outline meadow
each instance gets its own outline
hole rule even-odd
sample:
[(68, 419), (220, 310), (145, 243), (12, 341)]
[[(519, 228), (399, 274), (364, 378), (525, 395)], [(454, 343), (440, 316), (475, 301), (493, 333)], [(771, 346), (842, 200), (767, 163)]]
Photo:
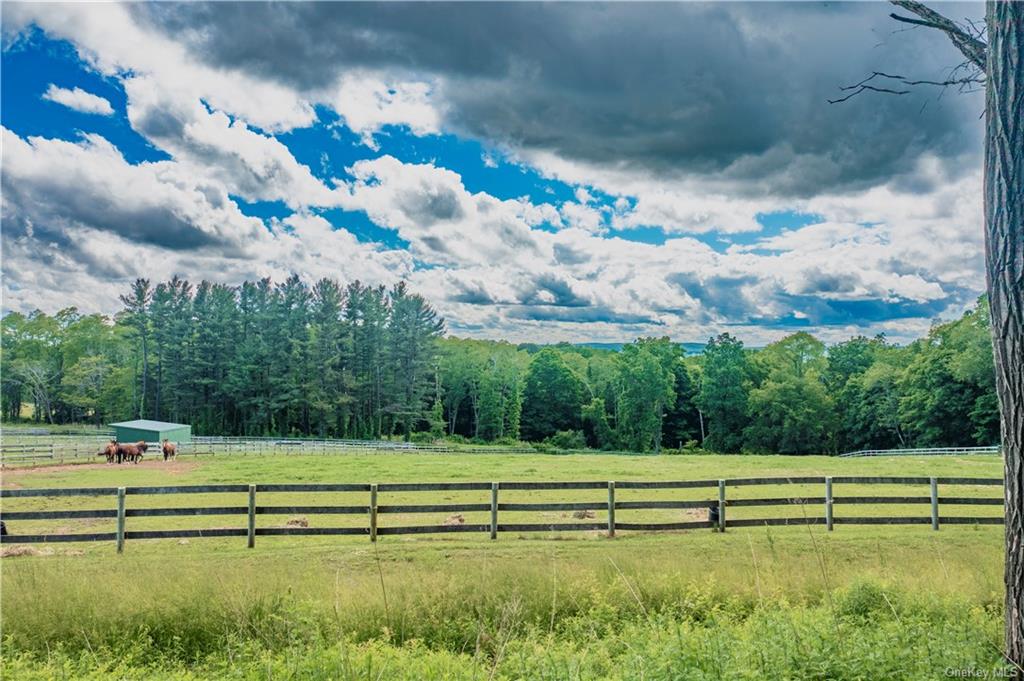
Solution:
[[(949, 678), (951, 670), (999, 670), (1002, 617), (1002, 528), (997, 526), (838, 526), (832, 533), (817, 525), (655, 533), (621, 532), (612, 540), (600, 532), (502, 534), (493, 542), (486, 533), (382, 538), (373, 545), (364, 537), (259, 537), (253, 550), (240, 538), (129, 541), (122, 556), (108, 543), (34, 545), (32, 555), (5, 557), (0, 565), (4, 678), (271, 679), (705, 679), (732, 678), (813, 679)], [(4, 470), (3, 487), (180, 485), (206, 483), (717, 479), (725, 477), (835, 475), (1000, 477), (1002, 461), (992, 456), (869, 459), (757, 456), (494, 455), (354, 454), (344, 456), (183, 458), (172, 464), (152, 460), (136, 466), (87, 465)], [(245, 517), (128, 518), (129, 529), (244, 526)], [(4, 510), (96, 508), (113, 502), (110, 498), (4, 499)], [(112, 520), (19, 521), (16, 532), (109, 531)], [(241, 494), (130, 499), (129, 506), (239, 505)], [(481, 502), (479, 492), (395, 493), (379, 503)], [(836, 508), (838, 515), (928, 515), (928, 506)], [(273, 503), (355, 503), (355, 493), (280, 495)], [(715, 490), (632, 490), (644, 498), (710, 498)], [(928, 494), (926, 489), (848, 485), (843, 494)], [(594, 498), (594, 491), (519, 492), (517, 500)], [(821, 515), (821, 510), (797, 506), (783, 509), (742, 508), (744, 518), (766, 514)], [(445, 519), (398, 515), (382, 523), (423, 525)], [(361, 522), (359, 518), (308, 516), (310, 526)], [(642, 512), (658, 522), (678, 519), (683, 510)], [(998, 514), (1000, 507), (963, 507), (956, 514)], [(998, 490), (960, 487), (956, 494), (990, 496)], [(258, 516), (261, 526), (282, 525), (292, 517)], [(808, 486), (777, 493), (821, 496), (821, 490)], [(774, 495), (771, 490), (737, 488), (734, 495)]]

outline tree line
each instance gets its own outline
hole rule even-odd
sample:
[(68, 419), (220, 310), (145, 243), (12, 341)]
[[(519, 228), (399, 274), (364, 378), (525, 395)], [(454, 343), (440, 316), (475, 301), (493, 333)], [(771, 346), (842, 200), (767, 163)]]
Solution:
[(112, 318), (65, 309), (51, 315), (10, 313), (2, 319), (3, 371), (0, 412), (7, 422), (26, 418), (43, 423), (101, 423), (137, 417), (188, 423), (200, 434), (472, 440), (479, 442), (546, 442), (555, 447), (643, 451), (702, 447), (720, 452), (831, 453), (870, 448), (989, 445), (999, 441), (999, 427), (987, 306), (983, 299), (960, 319), (933, 326), (927, 337), (901, 347), (881, 337), (858, 337), (829, 346), (803, 331), (753, 350), (726, 332), (711, 338), (701, 354), (689, 355), (667, 338), (640, 338), (616, 351), (567, 344), (537, 345), (444, 337), (444, 322), (427, 302), (402, 283), (390, 288), (323, 279), (310, 286), (294, 275), (280, 284), (264, 278), (234, 287), (175, 278), (155, 285), (139, 278), (122, 297), (123, 309)]

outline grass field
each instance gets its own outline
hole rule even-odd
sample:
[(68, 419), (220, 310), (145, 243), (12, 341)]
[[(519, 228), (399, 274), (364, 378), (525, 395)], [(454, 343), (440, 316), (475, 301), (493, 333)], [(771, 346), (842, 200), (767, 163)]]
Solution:
[[(116, 556), (112, 543), (41, 545), (42, 555), (3, 559), (1, 567), (4, 678), (485, 679), (707, 679), (730, 678), (815, 679), (949, 678), (949, 670), (997, 670), (1002, 619), (1002, 527), (953, 526), (934, 532), (926, 526), (838, 526), (731, 529), (727, 532), (622, 533), (610, 540), (601, 533), (472, 535), (383, 537), (374, 546), (364, 537), (259, 537), (254, 550), (242, 538), (129, 541), (124, 555)], [(1001, 476), (1001, 461), (989, 456), (875, 459), (796, 457), (368, 454), (324, 457), (212, 458), (122, 466), (95, 465), (3, 471), (4, 487), (119, 486), (209, 483), (709, 479), (756, 476), (825, 475)], [(129, 529), (243, 526), (245, 517), (129, 518)], [(243, 494), (130, 497), (129, 506), (241, 505)], [(111, 531), (112, 520), (19, 521), (16, 532)], [(106, 507), (112, 498), (24, 499), (5, 499), (5, 510)], [(383, 494), (380, 503), (481, 502), (479, 492)], [(836, 515), (928, 515), (928, 506), (837, 506)], [(355, 493), (291, 495), (273, 494), (273, 504), (360, 503)], [(807, 487), (730, 489), (730, 496), (821, 496), (823, 490)], [(593, 500), (596, 492), (520, 492), (503, 500)], [(847, 485), (835, 494), (927, 494), (927, 488)], [(821, 509), (796, 507), (730, 509), (733, 516), (821, 514)], [(629, 491), (636, 498), (711, 498), (715, 490)], [(432, 524), (444, 518), (394, 515), (382, 518), (382, 524)], [(310, 526), (365, 522), (364, 518), (309, 516)], [(654, 520), (678, 520), (684, 510), (628, 512)], [(1000, 507), (960, 507), (954, 514), (998, 515)], [(956, 495), (997, 496), (997, 488), (957, 488)], [(260, 525), (282, 525), (288, 517), (259, 516)]]

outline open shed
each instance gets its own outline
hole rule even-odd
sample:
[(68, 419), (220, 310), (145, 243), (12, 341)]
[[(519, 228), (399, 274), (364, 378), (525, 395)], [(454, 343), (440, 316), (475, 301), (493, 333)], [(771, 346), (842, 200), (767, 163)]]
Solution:
[(187, 443), (191, 441), (191, 425), (172, 423), (141, 419), (110, 424), (113, 429), (118, 442), (133, 442), (141, 440), (151, 443), (162, 442), (165, 438), (175, 443)]

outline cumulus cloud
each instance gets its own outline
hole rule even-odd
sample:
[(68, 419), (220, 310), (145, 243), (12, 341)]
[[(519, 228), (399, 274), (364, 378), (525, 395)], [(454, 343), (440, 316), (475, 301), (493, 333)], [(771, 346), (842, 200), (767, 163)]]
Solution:
[(114, 113), (114, 109), (108, 100), (100, 96), (88, 92), (78, 87), (70, 89), (57, 86), (51, 83), (43, 95), (43, 98), (83, 113), (103, 115), (110, 115)]
[(262, 276), (284, 277), (296, 271), (308, 278), (331, 277), (390, 283), (409, 277), (415, 267), (410, 253), (362, 243), (349, 231), (334, 228), (322, 217), (301, 211), (268, 225), (241, 212), (222, 186), (193, 174), (173, 161), (130, 165), (108, 141), (91, 134), (76, 142), (20, 137), (3, 128), (3, 202), (4, 300), (6, 309), (60, 308), (74, 303), (84, 310), (113, 311), (126, 284), (138, 276), (162, 279), (176, 274), (230, 284)]
[[(935, 78), (960, 61), (952, 47), (924, 31), (902, 33), (895, 39), (887, 10), (870, 4), (579, 4), (437, 4), (240, 6), (223, 3), (199, 5), (166, 4), (136, 7), (135, 13), (151, 30), (182, 37), (197, 55), (221, 68), (235, 68), (304, 90), (333, 83), (338, 68), (413, 72), (443, 83), (444, 125), (484, 139), (499, 141), (527, 153), (545, 152), (579, 164), (633, 171), (640, 175), (706, 176), (729, 188), (732, 194), (806, 196), (825, 190), (869, 185), (912, 166), (923, 151), (941, 147), (947, 157), (976, 156), (980, 126), (964, 126), (981, 101), (970, 97), (924, 108), (919, 97), (870, 98), (839, 107), (825, 104), (837, 86), (877, 69)], [(949, 6), (954, 16), (979, 15), (978, 6)]]
[(335, 88), (326, 99), (353, 132), (359, 134), (365, 144), (374, 149), (380, 148), (372, 135), (387, 125), (406, 125), (418, 136), (440, 132), (440, 114), (431, 98), (431, 92), (439, 86), (425, 81), (393, 82), (378, 74), (353, 72), (344, 74)]
[[(7, 307), (78, 305), (109, 311), (131, 277), (183, 275), (230, 283), (258, 276), (332, 276), (386, 283), (407, 279), (437, 305), (455, 332), (521, 340), (622, 340), (645, 333), (694, 340), (728, 328), (754, 343), (766, 342), (802, 324), (830, 339), (883, 330), (900, 340), (922, 333), (933, 317), (959, 311), (982, 286), (978, 98), (923, 102), (921, 96), (862, 98), (837, 107), (823, 103), (836, 87), (878, 67), (932, 78), (957, 60), (950, 47), (921, 30), (891, 38), (887, 12), (875, 5), (655, 4), (271, 4), (39, 5), (8, 3), (3, 6), (5, 33), (39, 25), (50, 37), (68, 39), (91, 68), (124, 84), (128, 124), (171, 160), (131, 165), (109, 141), (94, 134), (55, 140), (3, 132), (4, 295)], [(282, 141), (284, 132), (325, 125), (317, 107), (325, 107), (369, 149), (377, 152), (394, 125), (420, 136), (446, 132), (481, 140), (506, 161), (572, 188), (573, 199), (547, 203), (472, 189), (444, 158), (405, 158), (397, 151), (349, 162), (343, 177), (328, 177), (329, 157), (316, 175)], [(320, 214), (326, 207), (360, 212), (410, 245), (405, 250), (364, 243)], [(815, 224), (765, 234), (757, 216), (782, 210), (820, 216)], [(266, 221), (246, 215), (231, 197), (284, 203), (290, 214)], [(81, 110), (92, 94), (51, 86), (47, 98)], [(666, 240), (658, 245), (610, 236), (645, 227), (660, 228)], [(484, 167), (499, 167), (498, 158), (485, 151)]]

